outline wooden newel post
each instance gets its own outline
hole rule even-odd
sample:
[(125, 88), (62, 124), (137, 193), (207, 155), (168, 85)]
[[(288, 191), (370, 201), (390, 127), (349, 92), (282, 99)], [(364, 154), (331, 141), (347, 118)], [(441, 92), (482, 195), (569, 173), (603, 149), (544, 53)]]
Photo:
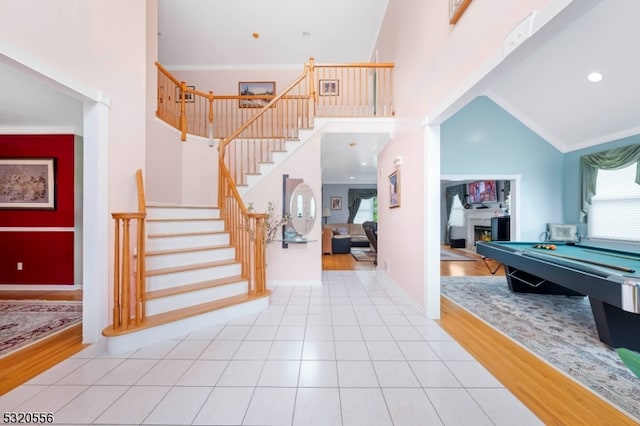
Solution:
[(181, 140), (186, 142), (187, 132), (187, 127), (186, 106), (186, 102), (185, 104), (186, 96), (186, 82), (182, 81), (180, 84), (180, 120)]
[(254, 271), (255, 283), (255, 289), (256, 295), (263, 295), (266, 291), (266, 243), (263, 237), (263, 231), (265, 223), (266, 214), (255, 214), (255, 228), (256, 232), (255, 245), (255, 267)]

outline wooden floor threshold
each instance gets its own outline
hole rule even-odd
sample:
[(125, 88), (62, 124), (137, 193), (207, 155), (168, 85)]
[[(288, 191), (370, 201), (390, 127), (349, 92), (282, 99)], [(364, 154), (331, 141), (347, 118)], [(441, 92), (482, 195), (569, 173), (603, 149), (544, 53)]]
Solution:
[(113, 337), (163, 325), (195, 316), (230, 307), (270, 296), (271, 292), (268, 290), (263, 294), (259, 295), (251, 294), (245, 294), (234, 296), (184, 308), (147, 317), (138, 325), (132, 324), (125, 330), (114, 330), (112, 324), (105, 328), (102, 333), (106, 337)]
[(173, 273), (185, 272), (214, 267), (232, 265), (238, 263), (234, 258), (229, 260), (225, 260), (195, 264), (185, 265), (175, 267), (158, 269), (150, 270), (146, 270), (145, 276), (148, 277), (168, 274)]
[(183, 294), (222, 286), (232, 284), (248, 280), (240, 276), (232, 276), (213, 280), (185, 285), (147, 292), (145, 296), (145, 300), (151, 300)]
[(78, 324), (12, 353), (0, 358), (0, 396), (35, 377), (48, 369), (52, 366), (72, 356), (89, 345), (82, 345), (82, 324)]

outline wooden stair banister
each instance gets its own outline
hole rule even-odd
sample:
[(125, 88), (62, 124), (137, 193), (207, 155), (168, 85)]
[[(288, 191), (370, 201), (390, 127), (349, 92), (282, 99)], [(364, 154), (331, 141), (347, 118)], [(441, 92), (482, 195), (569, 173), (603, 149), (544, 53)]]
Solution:
[[(111, 214), (115, 222), (114, 239), (114, 265), (113, 308), (112, 327), (115, 331), (129, 328), (131, 319), (131, 303), (130, 296), (132, 292), (134, 297), (133, 310), (134, 323), (138, 325), (144, 320), (145, 314), (144, 298), (145, 290), (145, 229), (146, 207), (142, 172), (139, 168), (136, 173), (138, 200), (138, 212), (115, 213)], [(131, 246), (132, 220), (136, 226), (135, 243), (136, 259), (135, 268), (131, 266), (132, 261)], [(130, 286), (133, 275), (134, 287)], [(131, 270), (135, 269), (135, 273)]]
[[(267, 217), (266, 213), (255, 213), (247, 209), (237, 189), (237, 185), (244, 184), (247, 174), (255, 174), (259, 163), (270, 162), (272, 153), (285, 150), (284, 141), (297, 139), (299, 129), (312, 128), (315, 117), (392, 117), (393, 113), (391, 88), (393, 64), (385, 63), (367, 64), (319, 65), (311, 57), (303, 72), (287, 88), (274, 96), (238, 95), (215, 95), (212, 91), (202, 92), (173, 76), (157, 62), (158, 80), (156, 116), (179, 130), (183, 141), (191, 134), (219, 140), (219, 168), (218, 207), (241, 271), (241, 277), (248, 282), (247, 297), (261, 297), (269, 294), (266, 285), (265, 242), (262, 237)], [(138, 191), (138, 212), (112, 213), (115, 223), (113, 324), (102, 332), (106, 335), (114, 335), (148, 327), (154, 321), (164, 321), (172, 315), (163, 315), (164, 320), (147, 321), (146, 278), (146, 220), (147, 216), (142, 171), (138, 169), (136, 176)], [(242, 108), (242, 99), (266, 99), (266, 105), (261, 108)], [(226, 306), (238, 302), (239, 298), (229, 298), (228, 302), (205, 304), (192, 312), (200, 312), (214, 306)], [(191, 315), (182, 311), (176, 317)], [(167, 292), (155, 291), (154, 297)], [(206, 286), (194, 284), (190, 289)], [(321, 83), (322, 91), (315, 90)]]

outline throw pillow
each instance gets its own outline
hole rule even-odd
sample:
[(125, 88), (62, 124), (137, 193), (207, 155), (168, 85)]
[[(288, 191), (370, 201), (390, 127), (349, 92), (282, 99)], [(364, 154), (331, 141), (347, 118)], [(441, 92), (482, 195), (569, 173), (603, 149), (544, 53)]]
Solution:
[(339, 235), (349, 235), (349, 234), (346, 228), (342, 227), (338, 227), (337, 230)]
[(338, 230), (336, 229), (331, 229), (331, 230), (334, 236), (335, 235), (339, 235)]

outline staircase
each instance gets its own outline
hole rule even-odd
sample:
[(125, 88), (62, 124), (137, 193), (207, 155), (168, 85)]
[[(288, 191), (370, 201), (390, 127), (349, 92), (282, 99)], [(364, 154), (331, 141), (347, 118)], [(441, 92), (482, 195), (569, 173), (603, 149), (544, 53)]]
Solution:
[[(214, 207), (149, 204), (145, 201), (141, 170), (137, 172), (138, 212), (111, 213), (116, 222), (114, 244), (113, 323), (103, 330), (109, 353), (121, 353), (260, 311), (268, 307), (270, 291), (266, 289), (265, 244), (261, 237), (267, 214), (247, 211), (241, 196), (263, 175), (268, 173), (312, 135), (316, 117), (393, 117), (391, 84), (393, 64), (316, 65), (311, 57), (302, 74), (279, 94), (251, 95), (217, 95), (201, 92), (178, 80), (158, 63), (157, 117), (181, 132), (182, 142), (188, 134), (208, 138), (213, 145), (213, 138), (219, 139), (218, 205)], [(317, 82), (332, 81), (341, 90), (317, 95)], [(262, 108), (242, 108), (243, 102), (258, 101)]]
[(242, 274), (242, 264), (236, 258), (236, 250), (230, 243), (230, 234), (225, 231), (225, 223), (218, 208), (205, 206), (149, 204), (145, 207), (147, 212), (146, 227), (147, 231), (144, 275), (146, 284), (145, 303), (145, 317), (139, 324), (130, 326), (125, 333), (112, 331), (108, 328), (103, 333), (107, 338), (107, 350), (111, 353), (120, 353), (160, 341), (181, 336), (188, 332), (224, 322), (239, 316), (260, 312), (268, 306), (269, 293), (258, 296), (249, 293), (249, 281)]

